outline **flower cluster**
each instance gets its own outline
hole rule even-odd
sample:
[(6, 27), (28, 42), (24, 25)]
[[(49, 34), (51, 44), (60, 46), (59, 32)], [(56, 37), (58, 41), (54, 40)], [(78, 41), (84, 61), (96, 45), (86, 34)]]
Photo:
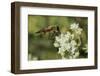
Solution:
[(80, 35), (82, 31), (82, 30), (79, 26), (79, 24), (73, 23), (72, 25), (71, 23), (70, 29), (74, 32), (72, 33), (68, 31), (66, 33), (62, 33), (58, 36), (55, 37), (54, 47), (58, 48), (58, 54), (60, 54), (62, 58), (63, 59), (67, 58), (65, 57), (65, 53), (69, 53), (69, 55), (70, 53), (69, 58), (73, 58), (74, 56), (74, 58), (78, 56), (79, 54), (78, 50), (77, 52), (79, 46), (78, 45), (78, 44), (75, 39), (74, 34), (74, 33), (78, 35)]
[(76, 23), (78, 24), (74, 23), (70, 25), (70, 29), (78, 35), (81, 35), (82, 29), (80, 28), (78, 23)]

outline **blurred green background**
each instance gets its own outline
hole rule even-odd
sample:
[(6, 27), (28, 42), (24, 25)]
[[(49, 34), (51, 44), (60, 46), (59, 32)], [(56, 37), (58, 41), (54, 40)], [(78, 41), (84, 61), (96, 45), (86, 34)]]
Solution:
[[(52, 28), (57, 26), (59, 27), (61, 32), (65, 32), (65, 31), (69, 30), (70, 25), (73, 23), (79, 23), (80, 26), (78, 27), (80, 27), (84, 30), (82, 34), (82, 41), (83, 47), (87, 42), (88, 38), (87, 34), (88, 26), (88, 18), (84, 17), (76, 17), (60, 16), (50, 16), (34, 15), (28, 15), (28, 60), (46, 60), (59, 59), (61, 58), (59, 54), (58, 56), (57, 50), (54, 46), (53, 44), (54, 38), (56, 34), (53, 34), (53, 31), (51, 30), (48, 31), (48, 29), (52, 29)], [(85, 58), (87, 57), (87, 53), (81, 51), (79, 59), (80, 58)]]

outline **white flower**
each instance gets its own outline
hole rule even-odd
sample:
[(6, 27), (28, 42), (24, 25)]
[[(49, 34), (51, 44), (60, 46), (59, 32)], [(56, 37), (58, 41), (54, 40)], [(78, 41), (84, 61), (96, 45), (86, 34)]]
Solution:
[(60, 49), (59, 47), (59, 51), (65, 52), (65, 48), (61, 47)]
[(78, 24), (74, 23), (70, 25), (70, 29), (74, 31), (77, 35), (81, 35), (81, 33), (83, 29), (80, 28), (78, 23), (76, 23)]
[(58, 54), (63, 54), (66, 50), (62, 47), (60, 48), (59, 49)]
[(74, 53), (73, 58), (77, 58), (79, 56), (79, 52), (75, 52), (75, 55)]
[(69, 32), (67, 32), (67, 36), (71, 36), (71, 33)]
[(77, 44), (75, 40), (72, 40), (71, 42), (71, 46), (76, 46)]
[(75, 30), (75, 33), (79, 35), (81, 35), (82, 29), (81, 28), (77, 28), (79, 29)]
[(71, 49), (72, 55), (74, 53), (77, 48), (76, 46), (77, 44), (75, 40), (73, 40), (69, 43), (71, 44)]
[(71, 47), (70, 42), (69, 44), (69, 40), (71, 37), (71, 33), (69, 32), (65, 33), (62, 33), (58, 36), (55, 37), (55, 41), (56, 40), (54, 44), (54, 46), (59, 48), (59, 49), (58, 53), (62, 55), (64, 53), (66, 52), (64, 51), (69, 51)]
[(79, 28), (79, 24), (78, 23), (74, 23), (70, 25), (70, 29), (75, 30)]
[(60, 44), (61, 45), (66, 44), (64, 43), (68, 42), (71, 37), (71, 33), (69, 32), (65, 33), (66, 34), (62, 33), (58, 36), (55, 37), (56, 42)]
[(63, 60), (64, 58), (65, 60), (64, 54), (65, 56), (65, 50), (63, 48), (59, 48), (58, 54), (60, 54)]
[(58, 43), (60, 41), (60, 37), (58, 36), (55, 37), (55, 38)]
[(55, 42), (54, 45), (55, 47), (59, 47), (59, 43)]
[(71, 33), (69, 32), (68, 31), (65, 35), (65, 40), (68, 41), (71, 37)]
[(61, 34), (60, 36), (61, 40), (60, 43), (65, 43), (67, 38), (66, 39), (65, 34)]
[(72, 34), (69, 32), (65, 33), (61, 33), (58, 37), (57, 35), (55, 38), (56, 41), (54, 43), (54, 47), (58, 47), (59, 51), (57, 52), (62, 55), (60, 56), (63, 56), (67, 50), (68, 51), (74, 53), (74, 52), (76, 49), (76, 47), (75, 47), (77, 44), (75, 40), (73, 40), (74, 38), (74, 34)]
[[(62, 58), (62, 59), (65, 58), (65, 54), (66, 52), (69, 52), (70, 55), (67, 57), (72, 58), (78, 56), (78, 53), (75, 52), (77, 51), (79, 46), (78, 46), (78, 43), (76, 42), (76, 39), (74, 38), (77, 37), (75, 35), (78, 35), (78, 36), (81, 34), (82, 31), (82, 29), (79, 27), (79, 24), (73, 23), (73, 24), (72, 23), (70, 28), (72, 30), (72, 32), (67, 31), (66, 33), (62, 33), (60, 35), (55, 37), (54, 47), (57, 47), (58, 48), (58, 54), (60, 54)], [(74, 56), (74, 55), (76, 55)], [(75, 36), (75, 37), (74, 37)], [(75, 53), (76, 53), (76, 54)]]
[(64, 47), (67, 51), (70, 51), (71, 47), (70, 43), (66, 43)]
[(61, 33), (60, 37), (61, 36), (62, 39), (64, 37), (64, 33)]

